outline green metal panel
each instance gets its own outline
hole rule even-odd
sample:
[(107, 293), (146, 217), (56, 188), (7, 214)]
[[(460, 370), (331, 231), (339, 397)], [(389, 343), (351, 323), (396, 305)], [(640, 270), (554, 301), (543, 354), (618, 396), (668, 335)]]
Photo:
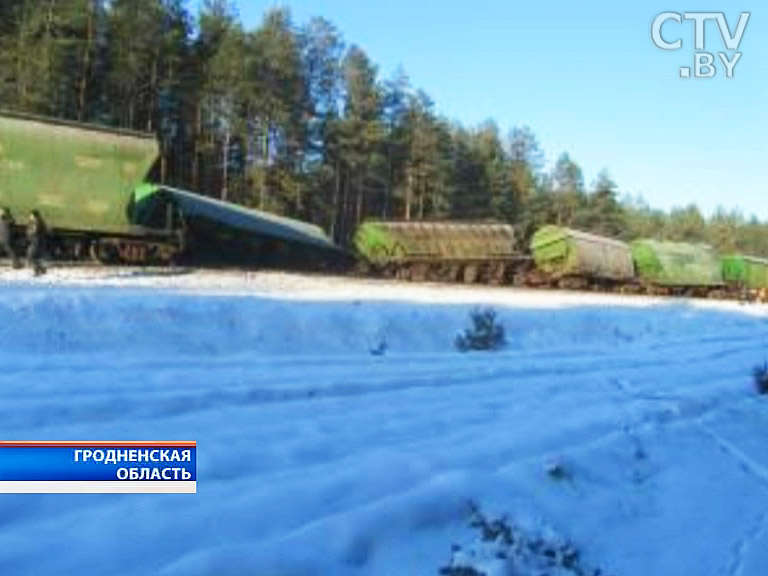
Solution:
[(717, 286), (723, 283), (721, 263), (714, 249), (710, 245), (654, 241), (649, 239), (636, 240), (631, 245), (632, 252), (638, 276), (644, 281), (655, 284), (673, 286)]
[(506, 224), (489, 223), (420, 222), (366, 221), (358, 228), (355, 238), (355, 245), (358, 253), (369, 261), (379, 265), (392, 262), (415, 261), (457, 261), (500, 260), (511, 259), (517, 256), (514, 227)]
[(768, 260), (737, 254), (723, 256), (721, 260), (723, 278), (726, 283), (739, 285), (752, 289), (759, 289), (764, 287), (768, 287)]
[(746, 284), (749, 288), (760, 289), (758, 288), (768, 287), (768, 260), (748, 256), (744, 256), (744, 260), (746, 265)]
[(18, 220), (24, 218), (31, 209), (38, 209), (50, 227), (54, 228), (123, 233), (131, 230), (129, 204), (134, 190), (146, 177), (158, 155), (158, 146), (154, 136), (9, 113), (0, 113), (0, 206), (7, 206)]
[(746, 283), (746, 264), (743, 257), (740, 255), (726, 255), (721, 258), (721, 263), (723, 279), (726, 283), (732, 284), (745, 285)]
[(531, 250), (538, 269), (555, 278), (567, 276), (588, 276), (598, 278), (617, 280), (633, 279), (634, 271), (631, 253), (628, 245), (620, 241), (558, 226), (549, 225), (541, 228), (534, 235), (531, 242)]

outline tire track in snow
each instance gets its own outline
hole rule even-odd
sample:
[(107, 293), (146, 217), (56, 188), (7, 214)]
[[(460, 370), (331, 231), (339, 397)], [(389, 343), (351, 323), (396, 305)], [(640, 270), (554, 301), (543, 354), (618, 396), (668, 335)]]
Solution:
[(768, 489), (768, 468), (752, 458), (745, 453), (737, 446), (700, 420), (697, 423), (703, 432), (712, 439), (720, 450), (728, 455), (737, 462), (744, 471), (755, 478)]
[[(496, 400), (515, 402), (518, 390), (503, 380), (527, 374), (527, 381), (536, 374), (538, 378), (559, 377), (563, 374), (587, 376), (613, 370), (618, 364), (636, 371), (652, 366), (663, 369), (658, 359), (648, 359), (640, 364), (636, 361), (594, 365), (589, 358), (580, 363), (580, 370), (574, 370), (574, 363), (570, 360), (566, 366), (551, 366), (533, 371), (523, 368), (489, 370), (486, 366), (474, 363), (470, 371), (457, 376), (455, 367), (446, 367), (444, 371), (454, 375), (449, 378), (432, 374), (426, 370), (419, 378), (407, 377), (411, 367), (404, 367), (394, 374), (385, 372), (389, 366), (380, 366), (383, 372), (377, 384), (362, 387), (357, 383), (371, 377), (365, 371), (368, 366), (359, 366), (360, 376), (356, 381), (353, 375), (348, 382), (316, 389), (305, 387), (282, 389), (271, 386), (254, 387), (249, 385), (239, 385), (235, 388), (219, 389), (171, 390), (169, 394), (152, 393), (153, 402), (147, 404), (145, 394), (148, 388), (139, 392), (118, 388), (81, 396), (78, 403), (68, 403), (69, 408), (58, 406), (49, 395), (45, 404), (39, 404), (32, 415), (25, 410), (24, 401), (7, 400), (0, 415), (7, 430), (28, 429), (45, 423), (56, 426), (78, 423), (101, 423), (118, 422), (129, 414), (133, 420), (153, 420), (212, 411), (229, 407), (249, 409), (255, 406), (273, 406), (288, 402), (328, 400), (348, 398), (356, 396), (372, 398), (385, 393), (406, 393), (418, 390), (449, 388), (478, 389), (481, 384), (485, 390), (491, 390)], [(673, 420), (677, 409), (674, 405), (672, 409), (654, 410), (633, 426), (639, 426)], [(634, 392), (633, 402), (671, 402), (685, 400), (667, 394)], [(702, 413), (706, 407), (694, 401), (686, 411), (693, 414)], [(115, 394), (120, 396), (122, 409), (117, 411), (114, 406)], [(711, 399), (707, 403), (714, 406), (716, 399)], [(345, 361), (345, 370), (352, 367)], [(182, 372), (180, 382), (185, 380)], [(514, 360), (507, 355), (506, 360)]]
[[(509, 381), (568, 377), (584, 377), (596, 374), (646, 370), (650, 367), (658, 369), (679, 364), (679, 359), (650, 359), (643, 362), (624, 360), (599, 363), (568, 363), (564, 365), (545, 365), (492, 369), (477, 369), (457, 374), (455, 368), (446, 370), (441, 374), (427, 373), (415, 376), (385, 374), (378, 382), (370, 383), (371, 375), (365, 372), (365, 366), (361, 366), (359, 377), (351, 376), (327, 385), (312, 385), (302, 384), (295, 386), (240, 384), (217, 389), (203, 388), (191, 390), (183, 385), (167, 388), (147, 387), (137, 390), (122, 388), (77, 393), (81, 403), (71, 414), (79, 421), (109, 421), (122, 418), (124, 414), (112, 410), (116, 393), (120, 397), (123, 410), (135, 408), (134, 417), (152, 419), (165, 416), (175, 416), (227, 407), (250, 407), (294, 402), (328, 400), (356, 397), (373, 397), (384, 394), (393, 394), (433, 388), (441, 389), (473, 386), (498, 391), (500, 382), (505, 383)], [(5, 415), (0, 410), (0, 417), (5, 417), (5, 427), (13, 429), (12, 421), (24, 418), (14, 404), (37, 400), (37, 395), (29, 395), (6, 403)], [(54, 414), (60, 418), (68, 416), (65, 409), (49, 404), (35, 410), (36, 418), (44, 421)], [(636, 401), (674, 401), (674, 396), (634, 393), (629, 396)], [(146, 393), (151, 393), (153, 402), (148, 405), (145, 401)], [(71, 399), (71, 392), (64, 388), (61, 395)], [(710, 358), (706, 355), (700, 359), (688, 361), (705, 362)], [(52, 399), (50, 393), (44, 397), (48, 402)], [(99, 403), (105, 408), (98, 411)], [(84, 408), (85, 415), (77, 410)], [(105, 375), (107, 380), (113, 377)]]
[[(255, 398), (264, 397), (266, 402), (287, 401), (304, 398), (308, 393), (314, 398), (385, 392), (424, 387), (459, 385), (486, 379), (494, 380), (506, 378), (560, 376), (565, 373), (572, 375), (584, 375), (604, 371), (640, 370), (650, 367), (673, 366), (688, 362), (703, 362), (720, 359), (727, 355), (742, 354), (749, 350), (762, 351), (762, 346), (756, 345), (745, 350), (744, 346), (728, 350), (708, 351), (695, 350), (697, 354), (685, 357), (675, 356), (671, 358), (646, 358), (643, 362), (638, 360), (635, 352), (620, 355), (607, 361), (603, 355), (571, 356), (553, 364), (550, 357), (531, 358), (524, 354), (519, 356), (509, 353), (493, 358), (495, 363), (511, 360), (518, 364), (512, 368), (488, 368), (484, 361), (476, 360), (467, 372), (466, 360), (461, 358), (462, 375), (456, 376), (455, 357), (431, 357), (421, 366), (419, 357), (414, 358), (417, 369), (426, 373), (414, 376), (413, 359), (407, 358), (408, 365), (393, 374), (391, 365), (380, 364), (374, 368), (384, 371), (384, 381), (375, 384), (359, 385), (360, 381), (372, 379), (371, 368), (358, 360), (354, 362), (341, 361), (344, 368), (359, 369), (362, 378), (347, 377), (356, 382), (324, 387), (302, 385), (285, 387), (285, 381), (292, 382), (299, 376), (307, 375), (303, 365), (279, 380), (269, 378), (269, 384), (259, 388), (249, 385), (242, 386), (249, 389)], [(208, 374), (219, 371), (230, 372), (272, 368), (271, 364), (251, 363), (240, 361), (218, 366), (203, 362), (176, 362), (162, 364), (153, 362), (152, 367), (158, 374), (172, 372), (195, 372), (204, 368)], [(13, 397), (33, 399), (40, 397), (51, 398), (50, 388), (44, 385), (39, 393), (27, 389), (14, 391)], [(61, 387), (61, 396), (70, 397), (74, 393), (84, 398), (91, 394), (97, 397), (104, 393), (101, 386), (93, 386), (94, 390), (73, 390), (68, 387)], [(188, 379), (177, 378), (178, 384), (163, 383), (162, 391), (190, 391)], [(135, 386), (120, 390), (127, 393), (142, 392), (157, 392), (157, 385), (143, 383), (139, 388)], [(61, 367), (57, 379), (61, 381), (61, 372), (82, 376), (77, 367)], [(6, 372), (0, 379), (12, 380), (19, 374), (6, 367)], [(96, 376), (102, 371), (91, 364), (84, 373)], [(320, 366), (334, 369), (339, 367), (335, 361)], [(205, 394), (205, 385), (193, 389)], [(144, 372), (141, 366), (132, 366), (136, 372)], [(318, 366), (317, 359), (310, 359), (310, 365)], [(114, 371), (114, 366), (105, 367), (104, 371)], [(39, 372), (33, 369), (28, 377)], [(208, 386), (220, 386), (215, 381)], [(235, 402), (241, 398), (236, 393)]]
[[(768, 468), (745, 453), (737, 446), (703, 422), (703, 418), (699, 418), (696, 423), (700, 428), (715, 444), (719, 450), (735, 461), (744, 472), (758, 481), (764, 488), (768, 489)], [(768, 509), (760, 515), (758, 519), (739, 539), (733, 550), (725, 571), (726, 576), (743, 576), (747, 557), (752, 549), (754, 542), (758, 541), (768, 529)]]
[(734, 547), (729, 561), (725, 569), (725, 576), (747, 576), (745, 573), (746, 561), (756, 542), (758, 542), (768, 530), (768, 511), (761, 513), (759, 518), (749, 530), (742, 536)]

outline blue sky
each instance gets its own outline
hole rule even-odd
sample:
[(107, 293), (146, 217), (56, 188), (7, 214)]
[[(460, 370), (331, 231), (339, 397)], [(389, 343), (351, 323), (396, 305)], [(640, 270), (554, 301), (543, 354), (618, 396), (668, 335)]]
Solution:
[[(415, 87), (422, 88), (435, 100), (438, 112), (469, 126), (493, 117), (504, 134), (515, 125), (529, 124), (537, 136), (549, 163), (565, 150), (582, 166), (588, 185), (605, 166), (624, 194), (641, 194), (652, 206), (666, 209), (696, 201), (708, 215), (720, 205), (768, 219), (766, 172), (768, 165), (768, 97), (768, 9), (758, 2), (675, 0), (619, 3), (587, 0), (577, 3), (554, 0), (518, 2), (514, 0), (389, 0), (385, 2), (362, 2), (358, 0), (296, 0), (277, 3), (254, 0), (236, 0), (245, 27), (256, 27), (267, 9), (277, 5), (290, 7), (296, 25), (318, 14), (338, 26), (347, 43), (359, 44), (378, 65), (381, 77), (388, 77), (401, 64)], [(650, 25), (659, 12), (705, 11), (724, 12), (733, 30), (742, 11), (752, 13), (738, 51), (743, 52), (732, 79), (726, 79), (721, 64), (714, 79), (680, 79), (678, 69), (694, 63), (693, 22), (667, 22), (662, 31), (669, 42), (681, 37), (684, 46), (678, 51), (663, 51), (652, 45)], [(715, 22), (706, 24), (706, 51), (714, 53), (725, 50)]]

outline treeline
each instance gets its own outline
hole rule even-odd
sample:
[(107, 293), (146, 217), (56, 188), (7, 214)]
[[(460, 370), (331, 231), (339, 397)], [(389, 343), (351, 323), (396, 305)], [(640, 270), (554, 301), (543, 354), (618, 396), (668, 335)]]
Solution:
[(503, 133), (493, 121), (469, 129), (439, 115), (429, 95), (413, 88), (402, 70), (384, 80), (361, 47), (347, 44), (333, 24), (319, 17), (297, 27), (286, 9), (271, 9), (256, 29), (245, 30), (232, 4), (226, 0), (204, 0), (198, 14), (191, 14), (183, 0), (4, 0), (0, 3), (0, 107), (157, 133), (162, 148), (155, 179), (224, 199), (316, 222), (344, 244), (363, 218), (501, 220), (518, 224), (528, 234), (543, 223), (557, 223), (627, 239), (642, 236), (711, 242), (721, 249), (768, 255), (768, 227), (755, 219), (747, 221), (737, 213), (719, 213), (706, 221), (695, 206), (662, 214), (639, 201), (619, 201), (617, 186), (605, 171), (587, 188), (579, 165), (564, 153), (548, 172), (535, 134), (525, 125)]

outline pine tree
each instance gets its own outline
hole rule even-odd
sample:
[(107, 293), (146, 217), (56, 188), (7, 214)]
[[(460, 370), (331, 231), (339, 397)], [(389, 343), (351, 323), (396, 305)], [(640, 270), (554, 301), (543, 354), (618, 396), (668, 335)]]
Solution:
[(249, 168), (260, 208), (276, 208), (293, 213), (302, 209), (303, 197), (301, 173), (307, 143), (309, 111), (307, 87), (303, 74), (300, 40), (293, 31), (289, 12), (285, 9), (274, 9), (267, 13), (260, 27), (248, 37), (248, 50), (246, 106), (249, 135), (248, 150), (254, 159)]
[(581, 169), (570, 157), (567, 153), (563, 153), (558, 159), (553, 169), (551, 177), (552, 189), (552, 194), (556, 224), (581, 228), (585, 226), (587, 217), (583, 210), (586, 204), (583, 177)]
[(343, 39), (337, 29), (329, 22), (321, 18), (313, 18), (301, 31), (301, 38), (303, 74), (307, 87), (308, 120), (305, 156), (306, 188), (303, 214), (310, 219), (323, 223), (333, 235), (333, 226), (337, 218), (336, 210), (339, 196), (340, 162), (338, 151), (338, 127), (340, 115), (339, 104), (342, 91), (341, 61), (344, 51)]
[(372, 192), (369, 188), (369, 184), (376, 185), (382, 181), (377, 178), (376, 169), (384, 169), (381, 152), (384, 130), (381, 120), (382, 96), (377, 80), (377, 70), (363, 50), (353, 45), (348, 50), (343, 62), (343, 72), (345, 93), (344, 116), (339, 126), (341, 161), (344, 172), (342, 180), (343, 185), (340, 203), (340, 218), (337, 227), (340, 241), (346, 243), (369, 208)]
[(599, 173), (592, 192), (588, 198), (584, 212), (586, 212), (585, 223), (585, 229), (597, 234), (612, 237), (619, 237), (622, 233), (624, 226), (624, 216), (623, 211), (617, 200), (617, 185), (610, 177), (609, 173), (604, 169)]

